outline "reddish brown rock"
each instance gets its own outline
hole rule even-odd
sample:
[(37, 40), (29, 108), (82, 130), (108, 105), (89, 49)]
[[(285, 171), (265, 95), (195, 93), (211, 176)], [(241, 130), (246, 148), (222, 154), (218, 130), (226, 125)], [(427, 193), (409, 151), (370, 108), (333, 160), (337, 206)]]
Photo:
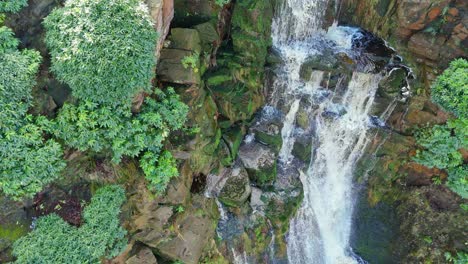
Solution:
[(441, 45), (439, 44), (443, 44), (444, 40), (440, 38), (434, 39), (434, 36), (429, 33), (420, 32), (415, 34), (411, 37), (409, 42), (408, 47), (411, 52), (420, 57), (429, 59), (435, 61), (439, 59)]
[(414, 162), (409, 162), (400, 169), (400, 173), (407, 174), (406, 181), (406, 185), (411, 186), (425, 186), (433, 184), (433, 178), (439, 177), (442, 180), (446, 178), (447, 176), (445, 172), (436, 168), (429, 168)]
[(170, 24), (174, 16), (174, 0), (146, 0), (146, 4), (148, 5), (150, 14), (154, 23), (154, 29), (158, 32), (159, 36), (157, 45), (156, 50), (156, 55), (158, 58), (160, 50), (163, 46), (164, 40), (165, 40), (170, 28)]

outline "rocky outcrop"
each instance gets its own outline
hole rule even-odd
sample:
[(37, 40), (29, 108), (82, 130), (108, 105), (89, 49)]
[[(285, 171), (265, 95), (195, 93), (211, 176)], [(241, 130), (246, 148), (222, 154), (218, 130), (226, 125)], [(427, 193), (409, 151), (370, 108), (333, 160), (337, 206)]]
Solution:
[(422, 79), (422, 83), (427, 86), (443, 69), (447, 67), (448, 63), (455, 58), (466, 55), (468, 44), (468, 20), (466, 2), (458, 0), (444, 0), (436, 1), (426, 0), (422, 1), (404, 0), (390, 0), (368, 1), (346, 0), (341, 3), (340, 21), (347, 23), (361, 26), (387, 40), (414, 66), (418, 77)]
[(152, 17), (154, 24), (154, 29), (158, 32), (159, 36), (158, 41), (156, 45), (156, 56), (158, 59), (160, 51), (162, 48), (165, 40), (170, 28), (171, 22), (174, 16), (174, 0), (145, 0), (146, 3), (149, 9), (150, 16)]

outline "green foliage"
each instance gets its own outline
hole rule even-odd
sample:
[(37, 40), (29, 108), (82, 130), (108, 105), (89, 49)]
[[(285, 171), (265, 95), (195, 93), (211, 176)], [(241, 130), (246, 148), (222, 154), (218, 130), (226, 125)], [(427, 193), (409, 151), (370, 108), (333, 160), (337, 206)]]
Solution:
[(467, 137), (467, 130), (462, 127), (468, 127), (465, 120), (454, 119), (448, 122), (447, 125), (437, 125), (427, 129), (423, 129), (417, 132), (416, 137), (418, 144), (425, 148), (424, 152), (419, 151), (415, 157), (415, 161), (428, 167), (435, 167), (441, 169), (445, 169), (457, 167), (463, 162), (461, 153), (458, 151), (460, 148), (468, 146)]
[(468, 263), (468, 254), (464, 252), (457, 252), (455, 257), (450, 252), (446, 252), (444, 255), (447, 261), (450, 261), (450, 263), (459, 264), (464, 264)]
[(215, 3), (219, 6), (221, 7), (229, 3), (231, 1), (229, 0), (215, 0)]
[[(23, 196), (31, 197), (36, 193), (42, 190), (43, 186), (52, 182), (58, 177), (61, 170), (66, 166), (62, 158), (62, 150), (60, 145), (56, 142), (52, 140), (43, 141), (43, 132), (36, 124), (28, 123), (16, 130), (11, 130), (5, 133), (0, 133), (0, 189), (7, 195), (16, 200), (20, 200)], [(32, 118), (28, 115), (28, 119)]]
[(24, 7), (28, 5), (28, 0), (0, 0), (0, 13), (5, 12), (13, 13), (17, 13), (19, 11)]
[(164, 141), (172, 130), (180, 129), (185, 123), (188, 107), (180, 101), (178, 95), (170, 87), (166, 93), (157, 89), (156, 94), (157, 99), (147, 98), (139, 114), (133, 115), (129, 108), (122, 108), (114, 109), (110, 107), (96, 104), (89, 101), (80, 103), (76, 106), (71, 104), (65, 104), (55, 120), (42, 119), (43, 126), (57, 137), (64, 140), (66, 144), (82, 151), (91, 151), (97, 153), (110, 153), (113, 163), (119, 163), (123, 156), (136, 157), (143, 154), (140, 164), (149, 182), (151, 188), (159, 192), (164, 190), (171, 177), (178, 175), (175, 162), (169, 152), (164, 152), (159, 156)]
[(468, 118), (468, 61), (465, 59), (458, 59), (451, 62), (449, 68), (445, 70), (443, 74), (438, 77), (432, 87), (432, 100), (440, 105), (445, 109), (453, 113), (460, 118)]
[(15, 200), (20, 200), (23, 196), (30, 197), (41, 190), (43, 186), (55, 180), (65, 165), (62, 159), (62, 150), (60, 145), (52, 140), (44, 140), (42, 127), (36, 125), (32, 116), (27, 114), (32, 98), (31, 94), (41, 59), (38, 52), (31, 50), (17, 51), (18, 41), (14, 38), (11, 30), (5, 27), (0, 27), (0, 39), (2, 43), (0, 47), (0, 190)]
[(449, 177), (447, 183), (447, 185), (450, 189), (458, 194), (465, 199), (468, 198), (468, 165), (464, 164), (466, 165), (461, 165), (457, 167), (449, 169), (448, 172)]
[(149, 183), (149, 189), (158, 193), (162, 193), (166, 188), (171, 178), (175, 177), (179, 175), (176, 162), (169, 151), (164, 151), (159, 155), (147, 150), (143, 156), (140, 161), (140, 165), (143, 170), (146, 177)]
[(84, 218), (84, 222), (81, 227), (77, 228), (68, 224), (58, 216), (54, 214), (42, 217), (37, 220), (35, 229), (25, 236), (15, 242), (13, 248), (13, 253), (17, 258), (16, 263), (68, 263), (72, 264), (89, 263), (101, 263), (101, 257), (109, 258), (117, 256), (124, 248), (127, 242), (125, 238), (126, 232), (120, 225), (119, 216), (121, 206), (126, 199), (124, 190), (120, 186), (112, 185), (99, 189), (93, 197), (90, 204), (86, 207), (83, 213)]
[(138, 91), (150, 91), (156, 61), (154, 52), (157, 35), (153, 27), (147, 8), (141, 0), (80, 0), (72, 1), (68, 0), (64, 7), (54, 10), (44, 21), (46, 32), (46, 43), (50, 51), (52, 59), (52, 70), (56, 75), (58, 79), (70, 85), (74, 96), (82, 100), (113, 106), (122, 104), (127, 105)]
[(199, 70), (198, 67), (200, 55), (198, 52), (194, 52), (191, 56), (185, 56), (181, 61), (182, 64), (185, 69), (186, 69), (189, 67), (193, 69), (196, 74)]
[(425, 149), (422, 151), (418, 151), (414, 160), (419, 163), (431, 168), (434, 167), (447, 170), (449, 178), (448, 177), (447, 185), (450, 189), (464, 198), (468, 198), (468, 170), (466, 165), (463, 165), (463, 158), (459, 150), (463, 148), (468, 148), (468, 119), (455, 119), (447, 122), (447, 125), (438, 125), (419, 131), (416, 135), (417, 142)]
[(14, 36), (14, 32), (9, 28), (4, 26), (0, 26), (0, 53), (3, 54), (7, 52), (8, 51), (10, 52), (16, 50), (18, 46), (19, 42)]

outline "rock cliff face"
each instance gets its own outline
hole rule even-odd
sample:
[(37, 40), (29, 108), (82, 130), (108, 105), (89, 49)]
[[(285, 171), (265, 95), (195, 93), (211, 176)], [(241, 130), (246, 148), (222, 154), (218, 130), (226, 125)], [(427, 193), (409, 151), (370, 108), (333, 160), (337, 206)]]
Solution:
[(411, 81), (412, 97), (406, 104), (398, 106), (388, 120), (391, 131), (380, 131), (380, 140), (386, 140), (383, 145), (378, 145), (378, 141), (368, 152), (377, 154), (363, 157), (361, 161), (363, 167), (371, 165), (372, 170), (356, 175), (362, 179), (368, 179), (366, 192), (359, 203), (356, 218), (356, 227), (354, 247), (356, 252), (372, 263), (421, 263), (425, 262), (436, 263), (445, 262), (444, 252), (468, 251), (464, 239), (467, 235), (466, 212), (459, 206), (465, 202), (445, 187), (434, 183), (433, 178), (447, 179), (445, 172), (424, 167), (411, 161), (417, 147), (413, 136), (416, 128), (428, 125), (443, 123), (451, 116), (430, 101), (431, 83), (447, 66), (449, 62), (455, 58), (467, 56), (468, 19), (466, 2), (453, 0), (428, 1), (396, 0), (361, 1), (353, 0), (343, 0), (339, 8), (339, 22), (360, 26), (384, 38), (402, 55), (404, 62), (411, 67), (416, 76), (415, 80)]

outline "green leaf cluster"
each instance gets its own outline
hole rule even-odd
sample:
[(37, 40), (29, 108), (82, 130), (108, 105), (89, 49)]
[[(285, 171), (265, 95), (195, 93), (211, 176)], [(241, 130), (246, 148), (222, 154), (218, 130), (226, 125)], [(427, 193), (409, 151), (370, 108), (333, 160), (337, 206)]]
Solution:
[(431, 90), (432, 100), (448, 111), (453, 112), (458, 118), (468, 118), (468, 60), (460, 58), (462, 59), (457, 59), (451, 62), (449, 67), (437, 79), (434, 83)]
[(31, 89), (35, 84), (35, 79), (41, 59), (37, 51), (29, 50), (17, 51), (18, 40), (14, 38), (11, 29), (0, 26), (0, 148), (0, 190), (7, 195), (17, 200), (25, 196), (30, 197), (41, 190), (43, 186), (55, 180), (65, 165), (62, 159), (62, 150), (60, 145), (53, 140), (44, 140), (42, 128), (36, 124), (34, 117), (26, 113), (32, 103)]
[(24, 7), (28, 5), (28, 0), (0, 0), (0, 13), (5, 12), (12, 13), (16, 13), (19, 11)]
[(101, 258), (111, 258), (116, 256), (123, 250), (127, 243), (125, 238), (126, 232), (120, 225), (119, 215), (121, 206), (126, 199), (124, 190), (120, 186), (114, 185), (110, 185), (99, 189), (93, 197), (90, 204), (85, 208), (83, 213), (84, 223), (78, 228), (70, 225), (58, 216), (53, 214), (39, 218), (36, 223), (35, 229), (25, 236), (16, 241), (13, 246), (13, 253), (17, 258), (16, 263), (48, 263), (46, 264), (63, 263), (77, 264), (86, 263), (101, 263)]
[(432, 99), (445, 109), (454, 113), (458, 118), (450, 120), (444, 125), (438, 125), (420, 130), (416, 134), (417, 143), (423, 147), (423, 151), (418, 151), (414, 159), (415, 161), (428, 167), (434, 167), (446, 170), (449, 177), (446, 183), (449, 188), (464, 198), (468, 198), (468, 166), (464, 162), (460, 149), (468, 149), (468, 62), (464, 59), (458, 59), (451, 62), (450, 67), (444, 71), (444, 73), (437, 78), (432, 88)]
[(67, 0), (63, 8), (56, 9), (43, 21), (46, 29), (46, 43), (50, 51), (52, 62), (52, 70), (58, 79), (66, 83), (70, 86), (75, 97), (84, 101), (90, 101), (111, 106), (128, 104), (136, 93), (140, 91), (150, 91), (156, 63), (155, 54), (155, 49), (157, 34), (154, 28), (147, 8), (141, 0)]
[(468, 198), (468, 167), (464, 163), (463, 158), (459, 150), (468, 148), (468, 119), (455, 119), (447, 122), (447, 125), (438, 125), (418, 131), (416, 135), (417, 143), (423, 147), (424, 151), (418, 151), (414, 159), (417, 162), (428, 167), (435, 167), (439, 169), (443, 169), (447, 171), (449, 177), (446, 185), (452, 190), (464, 198)]
[[(123, 156), (134, 157), (144, 154), (140, 163), (152, 187), (159, 191), (163, 190), (172, 176), (177, 176), (177, 170), (167, 167), (174, 164), (166, 152), (159, 156), (164, 141), (172, 130), (180, 129), (185, 123), (188, 107), (180, 101), (178, 95), (170, 88), (165, 93), (157, 89), (155, 99), (147, 97), (139, 114), (132, 114), (130, 108), (121, 108), (115, 109), (88, 101), (76, 105), (70, 104), (65, 104), (55, 120), (50, 121), (46, 119), (41, 120), (43, 125), (48, 131), (64, 141), (68, 145), (83, 151), (91, 151), (97, 153), (110, 153), (113, 163), (119, 163)], [(154, 166), (159, 163), (160, 168)]]
[(169, 151), (164, 151), (158, 155), (154, 152), (148, 151), (145, 152), (140, 161), (140, 165), (144, 172), (149, 183), (149, 189), (157, 193), (163, 192), (166, 188), (171, 178), (179, 175), (176, 162), (172, 155)]

